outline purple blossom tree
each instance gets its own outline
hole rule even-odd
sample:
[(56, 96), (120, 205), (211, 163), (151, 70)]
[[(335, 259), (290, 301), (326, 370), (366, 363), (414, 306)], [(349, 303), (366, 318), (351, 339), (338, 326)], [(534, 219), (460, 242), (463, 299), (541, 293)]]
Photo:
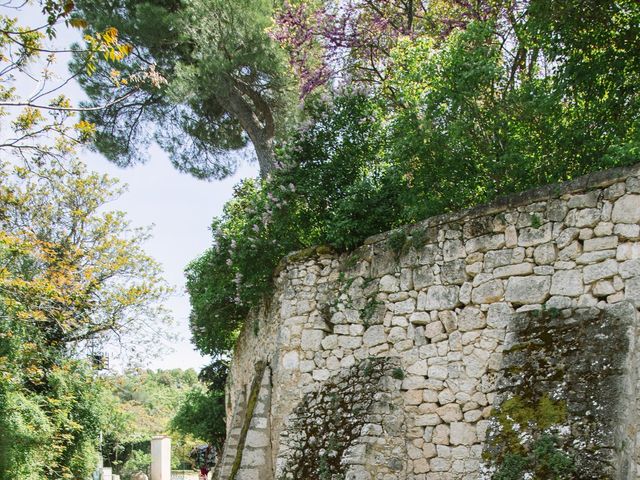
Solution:
[(328, 85), (333, 87), (350, 83), (378, 84), (384, 80), (390, 51), (401, 37), (414, 37), (420, 35), (429, 35), (437, 39), (443, 39), (456, 29), (464, 29), (472, 21), (484, 21), (512, 11), (517, 0), (445, 0), (426, 2), (419, 0), (326, 0), (315, 6), (303, 1), (292, 3), (286, 2), (283, 8), (277, 13), (272, 35), (288, 52), (290, 64), (300, 83), (300, 98), (304, 98), (320, 86)]

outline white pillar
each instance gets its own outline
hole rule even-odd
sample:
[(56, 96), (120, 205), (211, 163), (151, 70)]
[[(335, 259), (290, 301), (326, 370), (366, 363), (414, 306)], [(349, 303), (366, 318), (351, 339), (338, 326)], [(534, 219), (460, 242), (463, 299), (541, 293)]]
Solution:
[(104, 467), (102, 470), (102, 479), (100, 480), (112, 480), (112, 468), (108, 467)]
[(171, 480), (171, 439), (167, 436), (154, 436), (151, 441), (151, 480)]

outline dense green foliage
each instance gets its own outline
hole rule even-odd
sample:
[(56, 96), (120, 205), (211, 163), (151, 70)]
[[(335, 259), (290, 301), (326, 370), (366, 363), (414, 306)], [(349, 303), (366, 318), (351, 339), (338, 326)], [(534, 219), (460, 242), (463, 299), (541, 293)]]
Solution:
[(172, 430), (183, 435), (203, 440), (216, 448), (218, 452), (222, 451), (226, 435), (225, 385), (228, 373), (228, 362), (223, 360), (216, 360), (202, 370), (199, 375), (200, 386), (193, 388), (184, 398), (171, 421)]
[(120, 334), (126, 342), (131, 327), (139, 336), (138, 345), (145, 345), (145, 322), (151, 317), (161, 325), (165, 315), (156, 303), (166, 292), (155, 263), (139, 247), (146, 237), (145, 232), (131, 228), (122, 213), (101, 209), (119, 192), (113, 179), (89, 172), (78, 162), (56, 161), (52, 164), (35, 162), (21, 168), (0, 164), (0, 340), (0, 479), (85, 478), (97, 465), (99, 432), (117, 423), (104, 386), (86, 360), (87, 341), (98, 345)]
[(205, 441), (219, 452), (222, 452), (226, 435), (225, 385), (227, 380), (229, 364), (227, 360), (218, 359), (202, 369), (199, 375), (200, 385), (191, 389), (183, 399), (170, 424), (173, 431), (181, 434)]
[(193, 389), (185, 398), (172, 422), (173, 428), (181, 433), (191, 435), (195, 438), (202, 439), (208, 443), (215, 446), (220, 450), (223, 446), (226, 432), (224, 397), (224, 392), (217, 391), (211, 392), (197, 389)]
[(489, 201), (497, 196), (552, 182), (565, 180), (591, 171), (637, 161), (640, 150), (640, 112), (638, 78), (640, 71), (640, 4), (634, 1), (533, 0), (526, 2), (492, 1), (482, 15), (460, 13), (462, 2), (455, 2), (462, 20), (444, 34), (437, 28), (398, 42), (388, 58), (389, 66), (381, 83), (343, 88), (306, 98), (305, 112), (309, 119), (278, 151), (276, 168), (267, 179), (242, 181), (221, 217), (213, 221), (214, 245), (186, 269), (193, 309), (191, 320), (196, 343), (202, 351), (216, 354), (230, 349), (244, 318), (270, 288), (274, 268), (286, 253), (316, 244), (327, 244), (338, 250), (350, 249), (372, 234), (436, 214)]
[[(62, 359), (51, 351), (44, 353), (38, 352), (38, 333), (30, 331), (32, 343), (24, 348), (15, 344), (26, 340), (17, 336), (8, 341), (4, 335), (16, 325), (6, 318), (0, 321), (0, 358), (17, 353), (22, 350), (12, 361), (10, 367), (3, 365), (0, 389), (0, 478), (34, 480), (42, 478), (85, 478), (96, 464), (98, 431), (108, 421), (108, 412), (101, 397), (104, 390), (94, 381), (90, 369), (81, 362)], [(46, 368), (48, 374), (35, 381), (35, 368)]]

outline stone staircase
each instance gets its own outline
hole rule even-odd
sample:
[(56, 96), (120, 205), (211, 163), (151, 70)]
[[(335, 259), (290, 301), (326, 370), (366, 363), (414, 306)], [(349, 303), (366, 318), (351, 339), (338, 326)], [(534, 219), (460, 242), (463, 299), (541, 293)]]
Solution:
[(273, 475), (273, 469), (271, 455), (270, 424), (269, 418), (271, 399), (271, 370), (263, 363), (257, 363), (256, 368), (256, 373), (249, 392), (244, 391), (239, 396), (235, 406), (230, 429), (223, 451), (219, 471), (216, 480), (259, 480)]

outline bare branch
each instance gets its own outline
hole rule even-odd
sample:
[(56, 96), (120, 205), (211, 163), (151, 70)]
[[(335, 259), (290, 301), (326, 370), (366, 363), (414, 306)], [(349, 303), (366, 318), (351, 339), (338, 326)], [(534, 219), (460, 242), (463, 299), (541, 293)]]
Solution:
[(29, 102), (0, 102), (0, 107), (30, 107), (30, 108), (47, 110), (69, 112), (86, 112), (103, 110), (121, 102), (135, 93), (139, 89), (134, 89), (106, 104), (93, 107), (62, 107), (47, 105), (39, 105)]

